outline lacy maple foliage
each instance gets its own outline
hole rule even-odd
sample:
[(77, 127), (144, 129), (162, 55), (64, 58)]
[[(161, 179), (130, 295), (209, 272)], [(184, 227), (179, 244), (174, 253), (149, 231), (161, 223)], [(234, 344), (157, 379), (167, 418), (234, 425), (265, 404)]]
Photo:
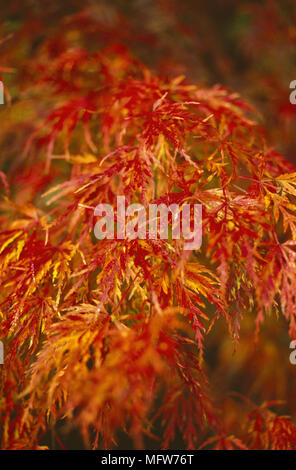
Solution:
[[(180, 434), (186, 448), (248, 449), (296, 449), (295, 425), (289, 416), (278, 414), (272, 409), (279, 402), (265, 401), (260, 406), (241, 396), (232, 398), (230, 415), (220, 404), (214, 386), (208, 378), (205, 356), (208, 336), (222, 319), (233, 344), (239, 349), (241, 321), (251, 319), (253, 337), (260, 336), (260, 328), (266, 315), (279, 314), (287, 319), (290, 337), (296, 337), (295, 310), (296, 169), (269, 146), (251, 108), (237, 94), (219, 86), (204, 88), (191, 84), (183, 77), (164, 79), (150, 71), (119, 44), (95, 51), (81, 47), (70, 47), (59, 38), (45, 41), (30, 64), (29, 79), (25, 77), (24, 103), (12, 102), (11, 107), (1, 112), (9, 118), (3, 124), (1, 140), (19, 153), (9, 164), (9, 152), (1, 177), (2, 183), (0, 251), (1, 265), (1, 313), (0, 336), (5, 344), (5, 362), (1, 369), (1, 447), (7, 449), (40, 448), (43, 436), (59, 419), (78, 426), (86, 446), (110, 448), (116, 444), (118, 430), (123, 430), (132, 437), (135, 447), (144, 448), (146, 436), (155, 438), (156, 446), (169, 448)], [(93, 231), (95, 223), (94, 208), (100, 203), (116, 204), (117, 195), (124, 195), (128, 203), (203, 204), (203, 240), (201, 249), (193, 252), (183, 251), (183, 240), (96, 240)], [(161, 429), (160, 437), (153, 434), (156, 422)]]

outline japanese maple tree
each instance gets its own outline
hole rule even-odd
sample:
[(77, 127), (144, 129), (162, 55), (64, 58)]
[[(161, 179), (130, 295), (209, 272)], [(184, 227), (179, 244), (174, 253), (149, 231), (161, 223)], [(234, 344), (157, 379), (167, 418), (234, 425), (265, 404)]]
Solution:
[[(287, 369), (279, 379), (282, 388), (269, 397), (270, 381), (275, 380), (273, 372), (264, 368), (272, 361), (281, 370), (280, 356), (288, 362), (289, 340), (296, 337), (295, 287), (296, 283), (296, 169), (271, 147), (252, 107), (238, 94), (220, 85), (205, 87), (192, 83), (183, 76), (169, 78), (147, 68), (128, 48), (111, 40), (113, 29), (97, 31), (102, 45), (91, 47), (94, 19), (84, 12), (66, 18), (55, 31), (46, 28), (43, 37), (34, 43), (39, 25), (29, 20), (13, 36), (3, 35), (2, 75), (7, 103), (1, 110), (2, 185), (0, 249), (1, 271), (0, 337), (5, 347), (5, 361), (1, 368), (1, 447), (7, 449), (43, 449), (45, 434), (53, 428), (57, 446), (65, 447), (57, 426), (78, 429), (87, 448), (110, 448), (117, 445), (119, 431), (130, 435), (136, 448), (144, 448), (148, 438), (156, 448), (169, 448), (181, 439), (184, 448), (249, 449), (296, 449), (296, 430), (286, 386)], [(201, 250), (185, 251), (183, 240), (115, 239), (96, 240), (94, 208), (101, 202), (116, 206), (117, 195), (124, 195), (128, 203), (202, 204), (203, 234)], [(276, 354), (268, 338), (284, 330), (288, 340)], [(242, 385), (237, 389), (232, 382), (233, 367), (242, 370)], [(260, 379), (249, 396), (247, 378), (255, 373)], [(261, 362), (256, 360), (255, 345), (262, 343)], [(279, 397), (288, 403), (281, 414)], [(31, 53), (17, 54), (20, 44)]]

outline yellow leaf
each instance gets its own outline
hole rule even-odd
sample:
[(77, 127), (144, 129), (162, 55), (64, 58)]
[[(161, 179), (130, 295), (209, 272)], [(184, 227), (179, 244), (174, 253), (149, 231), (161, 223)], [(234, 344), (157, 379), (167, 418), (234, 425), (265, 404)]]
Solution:
[(22, 232), (20, 231), (16, 233), (12, 236), (12, 237), (5, 241), (0, 250), (0, 254), (4, 251), (6, 247), (16, 239)]

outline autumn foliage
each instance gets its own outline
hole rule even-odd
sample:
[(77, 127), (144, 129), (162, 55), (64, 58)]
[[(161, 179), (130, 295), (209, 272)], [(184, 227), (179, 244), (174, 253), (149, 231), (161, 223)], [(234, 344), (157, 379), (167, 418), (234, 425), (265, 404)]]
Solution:
[[(117, 445), (120, 433), (126, 433), (137, 447), (172, 448), (177, 445), (187, 448), (246, 449), (296, 449), (295, 407), (288, 383), (296, 384), (293, 368), (288, 361), (290, 340), (296, 338), (296, 212), (296, 168), (272, 148), (254, 110), (240, 95), (220, 85), (207, 87), (192, 83), (183, 76), (169, 77), (150, 70), (126, 46), (112, 40), (112, 30), (96, 29), (101, 45), (92, 46), (94, 18), (84, 12), (67, 17), (53, 33), (48, 27), (40, 41), (33, 42), (41, 25), (30, 19), (11, 36), (3, 34), (3, 65), (0, 69), (5, 86), (7, 104), (1, 110), (2, 187), (0, 249), (1, 271), (0, 337), (5, 345), (5, 361), (1, 368), (1, 447), (5, 449), (38, 449), (50, 444), (43, 439), (53, 431), (56, 446), (63, 448), (63, 435), (76, 428), (88, 448), (111, 448)], [(94, 209), (99, 202), (116, 206), (116, 195), (124, 195), (128, 203), (203, 204), (203, 239), (200, 251), (183, 251), (183, 240), (96, 240), (93, 231), (95, 223)]]

